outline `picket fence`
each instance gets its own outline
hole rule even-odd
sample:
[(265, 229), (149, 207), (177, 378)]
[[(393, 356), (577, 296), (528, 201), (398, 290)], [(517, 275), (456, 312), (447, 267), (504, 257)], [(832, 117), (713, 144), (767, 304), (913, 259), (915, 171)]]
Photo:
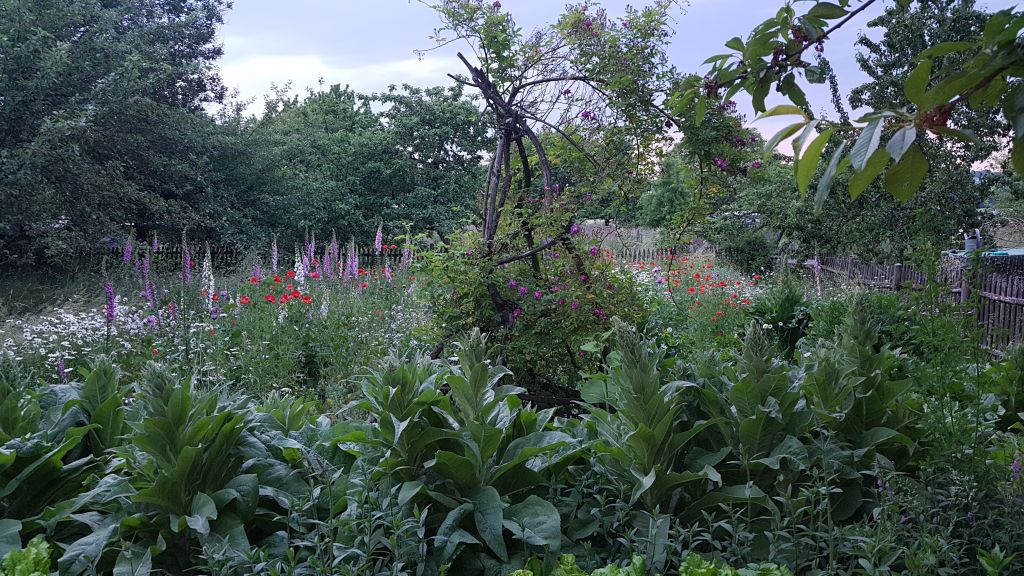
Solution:
[[(983, 346), (997, 352), (1003, 350), (1012, 343), (1024, 340), (1024, 270), (1011, 266), (994, 266), (983, 259), (975, 270), (957, 260), (946, 260), (934, 278), (941, 288), (940, 297), (947, 302), (958, 303), (965, 307), (965, 313), (974, 315), (983, 331)], [(851, 283), (877, 290), (896, 291), (921, 290), (929, 283), (929, 275), (906, 264), (898, 263), (883, 265), (861, 261), (857, 258), (827, 256), (802, 262), (787, 260), (789, 267), (803, 267), (814, 277), (822, 281)]]
[[(248, 264), (254, 256), (253, 252), (229, 246), (212, 245), (209, 247), (212, 265), (217, 269), (232, 269)], [(172, 269), (181, 266), (183, 251), (181, 243), (168, 244), (158, 243), (156, 251), (152, 251), (152, 265), (158, 269)], [(398, 248), (394, 250), (387, 249), (378, 254), (373, 246), (360, 246), (356, 248), (361, 263), (368, 267), (384, 263), (384, 261), (393, 262), (401, 257), (402, 249)], [(92, 252), (86, 257), (114, 261), (123, 258), (123, 247), (118, 246)], [(200, 265), (206, 253), (206, 245), (195, 245), (189, 247), (196, 266)], [(282, 266), (290, 266), (294, 259), (294, 249), (280, 249), (279, 260)], [(260, 254), (264, 266), (268, 265), (268, 248)], [(348, 247), (344, 244), (340, 250), (342, 255), (346, 254)], [(318, 257), (323, 248), (318, 245)]]

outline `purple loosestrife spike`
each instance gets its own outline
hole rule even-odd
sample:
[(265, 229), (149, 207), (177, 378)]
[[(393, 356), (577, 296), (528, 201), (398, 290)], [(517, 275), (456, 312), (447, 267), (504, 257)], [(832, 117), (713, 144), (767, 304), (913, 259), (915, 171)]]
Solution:
[(106, 298), (106, 323), (108, 327), (113, 326), (116, 319), (116, 298), (113, 286), (108, 277), (105, 281), (104, 286)]
[(123, 262), (126, 264), (131, 264), (133, 248), (131, 236), (124, 242), (123, 253)]
[(150, 278), (150, 270), (152, 258), (152, 253), (148, 252), (143, 259), (142, 266), (143, 284), (145, 297), (149, 304), (150, 308), (155, 308), (155, 288)]
[(383, 243), (382, 224), (380, 224), (376, 232), (374, 243), (375, 250), (377, 254), (381, 254)]
[(262, 269), (258, 261), (254, 261), (252, 268), (252, 277), (256, 278), (258, 282), (263, 282), (263, 274)]
[(156, 233), (154, 233), (152, 241), (152, 251), (157, 253), (159, 245), (158, 238)]
[(384, 274), (387, 281), (391, 282), (393, 279), (393, 274), (388, 263), (385, 263), (384, 270)]
[(68, 379), (67, 375), (64, 361), (63, 356), (59, 356), (57, 363), (57, 370), (59, 378), (62, 383), (67, 383)]

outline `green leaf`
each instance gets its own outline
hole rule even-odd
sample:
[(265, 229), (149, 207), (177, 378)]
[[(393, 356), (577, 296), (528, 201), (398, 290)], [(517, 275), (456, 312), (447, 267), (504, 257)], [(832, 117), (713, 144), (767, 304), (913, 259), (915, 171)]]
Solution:
[(775, 106), (759, 115), (755, 119), (755, 121), (774, 116), (793, 115), (798, 115), (806, 119), (807, 118), (803, 110), (797, 106), (790, 104), (784, 104)]
[(849, 187), (851, 198), (856, 200), (859, 196), (885, 168), (891, 158), (885, 149), (879, 148), (872, 154), (863, 170), (855, 172), (851, 177), (849, 183)]
[(740, 37), (736, 36), (728, 40), (725, 44), (726, 47), (739, 52), (742, 52), (744, 48), (744, 43)]
[(908, 99), (915, 104), (919, 105), (923, 105), (928, 84), (931, 76), (932, 66), (932, 60), (926, 59), (920, 62), (910, 74), (907, 78), (904, 84), (904, 93)]
[(851, 162), (854, 169), (858, 172), (864, 170), (868, 160), (877, 148), (880, 142), (882, 127), (882, 119), (878, 118), (871, 121), (862, 131), (860, 136), (852, 147), (850, 154)]
[(828, 20), (840, 18), (844, 16), (848, 13), (845, 9), (838, 5), (830, 2), (819, 2), (809, 10), (806, 16)]
[(915, 143), (907, 150), (902, 159), (887, 171), (884, 180), (886, 189), (897, 199), (904, 202), (908, 201), (917, 191), (927, 175), (929, 163), (920, 147)]
[(958, 52), (971, 49), (978, 46), (977, 42), (955, 41), (951, 41), (934, 45), (921, 52), (918, 56), (919, 59), (932, 59)]
[(207, 493), (199, 492), (192, 500), (190, 515), (186, 517), (186, 523), (199, 534), (204, 535), (209, 534), (209, 520), (218, 518), (218, 511), (215, 502)]
[(522, 502), (507, 508), (504, 512), (503, 526), (517, 538), (535, 546), (544, 546), (553, 551), (560, 549), (562, 535), (560, 517), (557, 509), (549, 502), (532, 494)]
[(473, 513), (476, 526), (479, 533), (483, 540), (499, 559), (505, 562), (509, 561), (502, 533), (503, 521), (503, 506), (499, 493), (491, 486), (480, 486), (468, 494), (474, 505)]
[(19, 520), (11, 519), (0, 519), (0, 559), (3, 559), (7, 554), (13, 550), (21, 550), (21, 541), (20, 532), (22, 525)]
[(1011, 154), (1011, 164), (1015, 172), (1018, 176), (1024, 173), (1024, 137), (1019, 137), (1014, 139)]
[(835, 150), (827, 167), (818, 183), (815, 200), (814, 214), (820, 214), (824, 202), (827, 197), (831, 187), (832, 181), (838, 170), (846, 150), (847, 143), (844, 140)]
[(113, 570), (113, 576), (148, 576), (152, 570), (152, 555), (150, 550), (146, 549), (144, 553), (140, 550), (132, 548), (126, 548), (119, 554)]
[(886, 150), (895, 161), (899, 162), (905, 153), (914, 142), (916, 137), (916, 129), (913, 125), (909, 125), (902, 128), (895, 133), (890, 139), (886, 146)]
[(779, 131), (766, 142), (765, 147), (765, 151), (773, 151), (781, 141), (786, 139), (794, 135), (798, 131), (805, 126), (809, 122), (805, 120), (788, 126)]
[(796, 176), (798, 188), (802, 194), (806, 194), (809, 188), (809, 184), (817, 169), (822, 152), (834, 130), (830, 129), (818, 135), (816, 139), (811, 142), (802, 156), (796, 166)]
[(409, 481), (402, 484), (399, 494), (398, 501), (399, 506), (403, 506), (407, 503), (424, 489), (424, 484), (420, 481)]

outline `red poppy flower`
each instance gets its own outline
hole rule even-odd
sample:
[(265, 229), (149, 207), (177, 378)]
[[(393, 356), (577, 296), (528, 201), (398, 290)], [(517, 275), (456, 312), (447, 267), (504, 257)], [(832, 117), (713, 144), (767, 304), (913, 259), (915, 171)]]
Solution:
[(274, 277), (274, 282), (279, 283), (283, 282), (282, 281), (282, 277), (278, 275)]
[(266, 295), (264, 298), (265, 301), (270, 303), (274, 303), (277, 301), (276, 300), (275, 296), (271, 295)]
[(290, 278), (294, 278), (296, 274), (294, 270), (289, 270), (287, 273), (287, 277)]
[(290, 283), (285, 286), (286, 291), (287, 290), (290, 291), (294, 289), (294, 285)]
[(309, 277), (314, 279), (318, 279), (320, 276), (320, 274), (319, 273), (314, 271), (309, 274)]
[(688, 292), (692, 294), (696, 292), (696, 288), (694, 287), (689, 287), (688, 290)]
[(251, 299), (247, 295), (243, 295), (240, 299), (240, 304), (243, 305), (247, 305), (251, 303)]
[(291, 297), (296, 298), (297, 298), (301, 296), (301, 292), (298, 290), (292, 290), (290, 294), (291, 294)]
[(761, 279), (762, 276), (758, 274), (753, 275), (754, 280)]
[(364, 289), (368, 287), (368, 284), (365, 282), (364, 282), (360, 284), (360, 286), (363, 290)]
[(255, 276), (254, 276), (249, 279), (250, 283), (255, 284), (259, 284), (260, 282), (260, 280)]
[(302, 298), (302, 302), (306, 304), (311, 304), (312, 302), (312, 297), (308, 295), (304, 295)]
[(748, 299), (743, 299), (742, 302), (743, 304), (747, 305), (751, 304), (751, 301)]
[(157, 348), (153, 348), (151, 352), (154, 357), (156, 357), (159, 353), (158, 349)]
[(218, 293), (213, 293), (210, 300), (217, 301), (219, 300), (219, 296)]
[(695, 273), (694, 275), (694, 279), (701, 279), (701, 277), (700, 273)]

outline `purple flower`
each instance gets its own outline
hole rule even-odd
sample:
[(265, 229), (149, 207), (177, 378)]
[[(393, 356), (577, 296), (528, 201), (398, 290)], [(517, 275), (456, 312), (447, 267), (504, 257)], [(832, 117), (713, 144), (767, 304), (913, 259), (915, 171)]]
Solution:
[(513, 310), (513, 318), (518, 318), (522, 316), (522, 310), (518, 308), (517, 308)]
[(570, 96), (572, 92), (571, 91), (569, 88), (563, 90), (563, 95), (566, 96)]
[(276, 240), (276, 236), (274, 236), (272, 240), (271, 253), (271, 272), (275, 274), (278, 270), (278, 248)]
[(541, 299), (543, 296), (543, 292), (539, 290), (538, 290), (534, 292), (534, 295), (535, 299)]
[(673, 126), (673, 122), (670, 120), (666, 120), (665, 125), (665, 126), (667, 129), (671, 129)]
[(67, 383), (68, 379), (65, 367), (64, 359), (60, 355), (57, 362), (57, 370), (59, 378), (62, 383)]
[(106, 323), (109, 328), (114, 324), (116, 317), (116, 298), (113, 286), (110, 280), (106, 278), (104, 285), (106, 300)]
[(496, 10), (500, 10), (501, 6), (502, 6), (500, 1), (498, 0), (494, 0), (493, 4), (492, 2), (492, 7)]
[(573, 300), (570, 306), (572, 310), (576, 310), (578, 309), (580, 304), (579, 303), (577, 300)]
[(156, 233), (154, 233), (152, 241), (152, 250), (153, 252), (157, 252), (159, 247), (158, 237), (157, 237)]
[(591, 257), (597, 257), (599, 254), (599, 249), (597, 246), (593, 246), (589, 249), (589, 253)]
[(589, 18), (585, 18), (583, 22), (583, 24), (584, 28), (588, 29), (588, 30), (592, 28), (593, 24), (591, 19)]
[(1022, 469), (1024, 469), (1024, 462), (1022, 462), (1022, 458), (1019, 454), (1010, 466), (1011, 474), (1010, 481), (1014, 481), (1021, 480), (1024, 476), (1022, 473)]
[(593, 195), (588, 193), (589, 194), (585, 194), (583, 197), (584, 202), (589, 202), (593, 200)]
[(560, 306), (564, 306), (566, 304), (566, 300), (564, 298), (560, 298), (558, 301), (558, 303)]
[(519, 294), (524, 296), (528, 293), (528, 289), (524, 286), (519, 288)]
[(604, 313), (604, 312), (601, 308), (597, 307), (595, 307), (592, 312), (595, 317), (599, 319), (603, 317)]
[(517, 282), (515, 279), (511, 279), (510, 281), (509, 279), (508, 286), (510, 288), (514, 288), (517, 286)]
[(570, 228), (570, 234), (574, 235), (579, 234), (581, 229), (580, 229), (579, 225), (576, 224), (572, 224)]
[(586, 352), (581, 350), (581, 351), (578, 352), (578, 357), (581, 358), (581, 359), (586, 357)]
[[(375, 250), (377, 254), (381, 254), (383, 244), (382, 225), (380, 223), (376, 232), (374, 243)], [(500, 7), (500, 3), (496, 2), (497, 7)]]
[(719, 169), (724, 171), (728, 168), (729, 164), (727, 160), (719, 156), (714, 158), (713, 162)]
[(258, 262), (254, 262), (252, 268), (252, 277), (256, 278), (261, 283), (263, 279), (262, 269)]
[(585, 274), (580, 274), (579, 277), (580, 282), (588, 282), (589, 278), (589, 276), (588, 275), (584, 273)]
[(131, 239), (129, 238), (125, 243), (123, 249), (123, 261), (126, 265), (131, 263), (133, 248)]
[(750, 166), (754, 169), (761, 169), (762, 167), (762, 162), (759, 160), (754, 160)]
[(145, 317), (144, 322), (147, 326), (148, 330), (151, 332), (155, 332), (157, 323), (157, 318), (152, 315)]

